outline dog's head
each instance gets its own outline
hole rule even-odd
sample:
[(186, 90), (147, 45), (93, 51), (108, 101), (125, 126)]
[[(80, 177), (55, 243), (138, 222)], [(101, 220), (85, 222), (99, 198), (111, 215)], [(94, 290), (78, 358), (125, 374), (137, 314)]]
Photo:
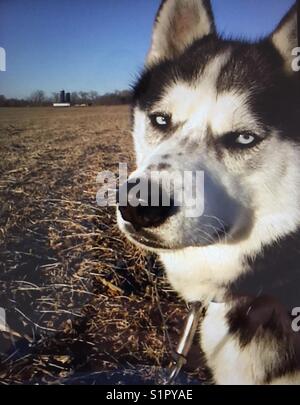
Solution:
[[(216, 32), (210, 2), (206, 0), (164, 0), (159, 10), (154, 27), (151, 47), (146, 62), (146, 67), (135, 87), (133, 111), (134, 128), (133, 132), (137, 161), (137, 170), (130, 176), (129, 183), (119, 191), (126, 194), (127, 203), (118, 207), (118, 224), (131, 240), (151, 249), (166, 250), (177, 250), (193, 246), (200, 247), (219, 244), (237, 244), (249, 239), (255, 233), (261, 243), (266, 243), (289, 231), (300, 219), (298, 201), (290, 195), (300, 185), (294, 184), (299, 178), (298, 150), (299, 140), (296, 124), (299, 120), (299, 99), (296, 76), (292, 68), (293, 59), (292, 51), (297, 45), (297, 26), (296, 7), (293, 7), (270, 36), (256, 43), (222, 39)], [(142, 190), (137, 194), (137, 185), (150, 192), (145, 197)], [(136, 195), (135, 203), (130, 204)]]

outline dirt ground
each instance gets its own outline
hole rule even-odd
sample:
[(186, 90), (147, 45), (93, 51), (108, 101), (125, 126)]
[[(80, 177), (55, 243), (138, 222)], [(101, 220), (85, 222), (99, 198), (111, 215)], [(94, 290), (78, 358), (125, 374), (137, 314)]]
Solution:
[[(132, 170), (134, 162), (130, 132), (130, 108), (124, 107), (97, 107), (64, 109), (42, 108), (0, 108), (0, 349), (0, 384), (97, 384), (162, 383), (172, 356), (172, 347), (176, 345), (186, 312), (186, 306), (170, 288), (164, 277), (163, 270), (155, 257), (142, 252), (129, 244), (119, 232), (115, 220), (115, 208), (98, 208), (95, 197), (99, 186), (96, 182), (97, 172), (105, 170), (118, 171), (118, 162), (127, 162)], [(177, 382), (196, 384), (209, 382), (203, 363), (195, 348)]]

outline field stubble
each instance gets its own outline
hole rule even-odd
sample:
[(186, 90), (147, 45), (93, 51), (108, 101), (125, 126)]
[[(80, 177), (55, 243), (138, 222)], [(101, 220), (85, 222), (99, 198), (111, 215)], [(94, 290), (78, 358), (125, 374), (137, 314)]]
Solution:
[[(0, 380), (1, 384), (42, 383), (66, 384), (81, 383), (161, 383), (171, 358), (172, 346), (176, 344), (186, 311), (185, 305), (171, 290), (164, 277), (163, 270), (155, 257), (145, 254), (129, 244), (120, 233), (116, 225), (114, 208), (99, 208), (95, 200), (97, 189), (96, 176), (99, 171), (110, 170), (117, 173), (119, 162), (129, 163), (129, 168), (133, 170), (134, 160), (130, 129), (130, 109), (126, 106), (58, 110), (47, 108), (18, 108), (0, 109), (0, 305), (6, 312), (7, 330), (0, 326)], [(195, 348), (179, 380), (184, 383), (205, 381), (207, 375)]]

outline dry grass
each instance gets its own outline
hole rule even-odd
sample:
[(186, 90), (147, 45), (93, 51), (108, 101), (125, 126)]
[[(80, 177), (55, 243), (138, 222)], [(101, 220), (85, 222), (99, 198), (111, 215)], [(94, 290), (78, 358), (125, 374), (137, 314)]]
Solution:
[[(97, 189), (96, 176), (100, 170), (118, 171), (117, 162), (134, 162), (130, 133), (129, 107), (97, 107), (84, 109), (57, 110), (48, 108), (0, 109), (0, 147), (2, 159), (0, 163), (0, 307), (5, 308), (9, 330), (0, 332), (0, 379), (3, 384), (16, 383), (160, 383), (171, 358), (170, 336), (172, 344), (176, 343), (186, 310), (184, 305), (170, 289), (164, 278), (162, 269), (154, 256), (146, 255), (129, 244), (117, 230), (114, 208), (104, 209), (96, 206), (95, 197)], [(190, 363), (180, 378), (182, 382), (205, 380), (205, 373), (198, 361)]]

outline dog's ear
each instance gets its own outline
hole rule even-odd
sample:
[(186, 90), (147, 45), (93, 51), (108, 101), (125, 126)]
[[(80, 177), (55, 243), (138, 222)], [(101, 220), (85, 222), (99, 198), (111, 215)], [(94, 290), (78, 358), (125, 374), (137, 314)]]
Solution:
[(154, 26), (151, 47), (147, 57), (146, 64), (150, 65), (164, 59), (174, 58), (185, 50), (195, 39), (199, 39), (205, 36), (215, 32), (215, 27), (210, 0), (164, 0), (161, 5), (157, 14)]
[(297, 5), (295, 4), (286, 15), (279, 24), (271, 36), (271, 40), (273, 44), (279, 52), (285, 61), (286, 68), (288, 71), (292, 71), (292, 62), (295, 57), (292, 53), (292, 50), (298, 46), (297, 41), (298, 43), (297, 10)]

